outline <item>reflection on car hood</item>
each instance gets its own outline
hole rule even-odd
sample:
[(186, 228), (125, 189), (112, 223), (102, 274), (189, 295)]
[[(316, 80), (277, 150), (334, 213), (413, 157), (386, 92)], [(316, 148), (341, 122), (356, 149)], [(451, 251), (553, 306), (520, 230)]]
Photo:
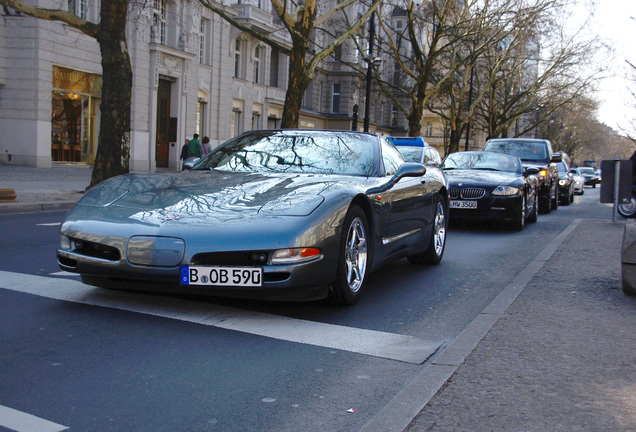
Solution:
[(506, 185), (515, 182), (515, 180), (519, 180), (521, 176), (519, 174), (500, 171), (476, 170), (446, 170), (445, 173), (450, 186), (454, 186), (461, 183), (465, 186), (493, 186)]
[[(326, 180), (326, 176), (244, 173), (205, 171), (190, 171), (177, 174), (131, 174), (117, 177), (106, 181), (89, 191), (79, 202), (77, 207), (100, 207), (103, 213), (114, 212), (120, 217), (127, 217), (150, 223), (165, 222), (166, 218), (195, 220), (199, 218), (209, 221), (213, 218), (220, 221), (270, 215), (304, 216), (311, 214), (324, 200), (323, 192), (330, 188), (333, 183), (345, 179), (334, 176)], [(345, 177), (350, 182), (352, 177)]]

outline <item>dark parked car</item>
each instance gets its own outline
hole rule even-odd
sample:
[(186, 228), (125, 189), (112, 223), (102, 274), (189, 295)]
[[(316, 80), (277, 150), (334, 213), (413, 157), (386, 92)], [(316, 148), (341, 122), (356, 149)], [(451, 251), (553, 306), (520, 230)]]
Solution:
[(444, 160), (441, 167), (447, 176), (450, 199), (450, 219), (497, 220), (507, 221), (515, 229), (520, 230), (524, 228), (526, 221), (536, 222), (538, 209), (536, 192), (538, 184), (536, 176), (538, 169), (531, 168), (524, 171), (521, 161), (518, 157), (499, 153), (471, 151), (450, 154)]
[(432, 164), (436, 166), (440, 165), (442, 160), (438, 150), (431, 146), (420, 137), (388, 137), (391, 142), (396, 146), (407, 162), (417, 162), (427, 164)]
[(578, 167), (579, 172), (580, 172), (584, 179), (584, 184), (591, 186), (594, 188), (600, 183), (600, 179), (593, 167)]
[(510, 154), (520, 158), (525, 168), (535, 168), (539, 170), (537, 177), (539, 181), (539, 211), (542, 213), (548, 213), (552, 210), (558, 208), (559, 201), (558, 184), (559, 178), (558, 173), (558, 169), (556, 164), (562, 160), (560, 153), (554, 153), (550, 141), (542, 139), (510, 138), (505, 138), (501, 139), (489, 139), (484, 147), (484, 151), (489, 151)]
[(85, 283), (109, 288), (201, 293), (237, 297), (265, 298), (290, 301), (318, 299), (330, 296), (339, 303), (354, 304), (363, 292), (368, 273), (388, 260), (406, 257), (413, 263), (438, 264), (443, 257), (446, 237), (448, 200), (445, 176), (439, 168), (405, 162), (400, 153), (387, 139), (364, 133), (327, 131), (278, 130), (248, 132), (221, 145), (187, 171), (161, 174), (130, 174), (110, 179), (91, 189), (69, 212), (61, 226), (61, 242), (57, 252), (60, 268), (80, 274)]
[(561, 205), (567, 206), (574, 201), (574, 176), (570, 172), (568, 160), (564, 154), (563, 156), (563, 160), (557, 163), (559, 179), (559, 200)]

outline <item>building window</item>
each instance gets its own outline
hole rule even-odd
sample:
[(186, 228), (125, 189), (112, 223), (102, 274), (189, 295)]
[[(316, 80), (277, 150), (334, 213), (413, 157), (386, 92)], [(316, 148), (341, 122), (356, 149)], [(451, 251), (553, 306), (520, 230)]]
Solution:
[(207, 59), (208, 30), (209, 26), (209, 20), (202, 18), (200, 24), (200, 35), (199, 54), (199, 58), (200, 64), (204, 64), (204, 65), (208, 64)]
[(391, 127), (396, 128), (398, 127), (398, 109), (394, 106), (393, 105), (391, 116)]
[(197, 133), (201, 136), (205, 134), (206, 126), (205, 122), (206, 116), (206, 106), (207, 104), (205, 100), (199, 97), (198, 102), (197, 116), (196, 125), (197, 123), (196, 129)]
[(279, 87), (279, 66), (280, 52), (277, 50), (272, 50), (271, 54), (270, 65), (270, 87)]
[(339, 113), (340, 111), (340, 84), (333, 84), (332, 91), (332, 113)]
[(255, 48), (254, 55), (254, 83), (260, 83), (261, 77), (261, 59), (262, 47), (258, 46)]
[(425, 129), (424, 133), (425, 137), (432, 137), (432, 122), (426, 122), (425, 125)]
[(162, 45), (166, 45), (167, 12), (166, 4), (166, 0), (153, 0), (153, 24), (152, 33), (153, 42), (158, 43)]
[(241, 111), (235, 108), (233, 111), (232, 116), (232, 123), (231, 138), (233, 138), (241, 134), (242, 132), (242, 124), (241, 126), (242, 119), (242, 115)]
[(236, 39), (235, 43), (234, 64), (234, 78), (242, 78), (242, 48), (243, 44), (240, 39)]
[(88, 0), (68, 0), (67, 10), (71, 13), (83, 19), (88, 19)]
[(301, 106), (304, 108), (312, 110), (314, 109), (313, 99), (314, 85), (313, 81), (311, 81), (308, 86), (304, 94), (301, 102)]
[(342, 61), (342, 44), (338, 45), (337, 45), (334, 50), (334, 57), (335, 61), (339, 62)]
[(251, 124), (252, 130), (257, 130), (261, 129), (261, 116), (260, 112), (253, 112), (252, 115), (252, 126)]

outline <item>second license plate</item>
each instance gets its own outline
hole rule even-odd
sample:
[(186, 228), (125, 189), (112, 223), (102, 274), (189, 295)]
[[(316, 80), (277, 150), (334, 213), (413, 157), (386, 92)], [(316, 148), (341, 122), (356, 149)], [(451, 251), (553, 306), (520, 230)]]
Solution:
[(464, 209), (477, 209), (477, 201), (452, 200), (451, 199), (449, 208)]

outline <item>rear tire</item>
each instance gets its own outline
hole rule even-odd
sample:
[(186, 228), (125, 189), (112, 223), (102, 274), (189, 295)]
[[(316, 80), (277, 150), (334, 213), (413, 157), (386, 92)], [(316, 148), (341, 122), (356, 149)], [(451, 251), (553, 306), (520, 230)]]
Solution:
[(336, 278), (331, 287), (331, 296), (334, 302), (343, 305), (352, 305), (358, 301), (364, 289), (368, 271), (369, 239), (368, 225), (365, 213), (359, 206), (353, 205), (349, 210), (344, 221), (341, 237), (338, 266)]
[(634, 218), (636, 217), (636, 199), (632, 196), (631, 196), (629, 204), (619, 204), (617, 208), (618, 213), (622, 216), (629, 219)]
[(435, 211), (431, 235), (427, 249), (422, 253), (409, 256), (408, 259), (411, 263), (420, 264), (436, 265), (440, 263), (444, 254), (448, 221), (447, 215), (448, 213), (448, 206), (444, 198), (439, 195), (434, 199)]

